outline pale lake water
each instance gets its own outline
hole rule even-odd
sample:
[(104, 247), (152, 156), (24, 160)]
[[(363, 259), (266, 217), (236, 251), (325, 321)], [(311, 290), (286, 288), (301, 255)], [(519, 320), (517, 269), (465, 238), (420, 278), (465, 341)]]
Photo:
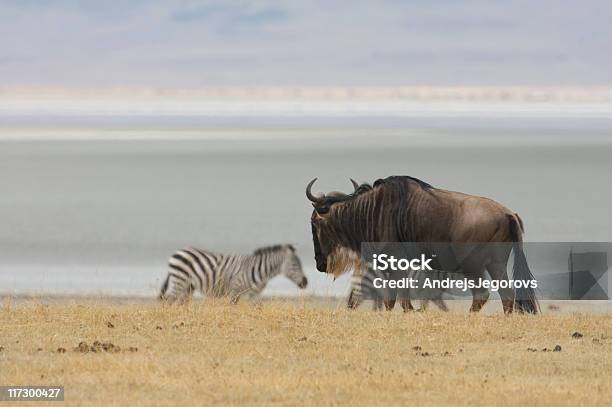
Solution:
[(5, 128), (0, 143), (0, 293), (91, 294), (155, 296), (166, 271), (166, 259), (174, 250), (189, 245), (221, 251), (249, 253), (258, 246), (287, 242), (295, 244), (311, 283), (307, 291), (300, 291), (281, 276), (270, 284), (265, 294), (294, 295), (342, 295), (347, 292), (348, 277), (335, 281), (315, 271), (309, 221), (312, 209), (304, 194), (305, 185), (314, 177), (320, 177), (314, 189), (352, 191), (349, 177), (368, 182), (391, 175), (410, 175), (423, 179), (437, 187), (490, 197), (519, 213), (526, 224), (526, 241), (612, 241), (612, 134), (608, 126), (592, 125), (586, 120), (563, 129), (541, 128), (524, 123), (515, 127), (409, 129), (400, 127), (369, 130), (357, 127), (337, 130), (321, 128), (238, 130), (95, 130), (52, 131), (32, 130), (27, 137), (14, 136)]

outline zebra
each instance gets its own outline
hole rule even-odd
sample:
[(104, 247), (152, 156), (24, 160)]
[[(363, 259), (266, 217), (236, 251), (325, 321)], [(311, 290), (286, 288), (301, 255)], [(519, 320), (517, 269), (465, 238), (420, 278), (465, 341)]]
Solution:
[(307, 279), (302, 269), (301, 262), (293, 246), (288, 244), (263, 247), (256, 250), (250, 255), (232, 254), (221, 254), (190, 247), (175, 252), (168, 260), (168, 274), (161, 288), (159, 299), (174, 302), (182, 303), (191, 298), (193, 291), (198, 290), (205, 295), (213, 297), (230, 297), (232, 303), (236, 303), (243, 294), (252, 297), (260, 293), (265, 287), (268, 281), (279, 274), (283, 274), (301, 289), (306, 288), (308, 283)]
[[(414, 310), (410, 300), (411, 294), (415, 294), (420, 301), (421, 305), (419, 311), (426, 310), (430, 301), (434, 303), (439, 309), (446, 312), (448, 308), (442, 297), (444, 290), (435, 289), (413, 288), (377, 288), (374, 284), (375, 278), (381, 278), (385, 280), (393, 280), (398, 281), (405, 278), (412, 278), (416, 280), (421, 284), (425, 274), (421, 272), (400, 272), (386, 273), (367, 267), (365, 273), (353, 273), (351, 280), (351, 288), (347, 302), (348, 309), (357, 309), (364, 299), (369, 299), (373, 300), (373, 309), (376, 311), (382, 310), (383, 302), (387, 310), (392, 310), (398, 298), (405, 313)], [(440, 278), (441, 272), (437, 272), (433, 278)], [(427, 272), (430, 277), (435, 272)]]

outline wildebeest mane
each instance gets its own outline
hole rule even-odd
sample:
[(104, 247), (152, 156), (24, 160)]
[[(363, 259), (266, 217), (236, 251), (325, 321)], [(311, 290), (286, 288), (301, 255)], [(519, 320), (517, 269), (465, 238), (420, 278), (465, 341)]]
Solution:
[(374, 182), (374, 187), (386, 184), (393, 183), (397, 183), (404, 184), (406, 180), (411, 180), (415, 182), (422, 188), (426, 190), (435, 189), (432, 185), (426, 182), (414, 177), (408, 176), (391, 176), (383, 179), (379, 179)]
[(355, 252), (359, 252), (361, 243), (371, 241), (410, 241), (412, 237), (411, 207), (410, 202), (420, 191), (428, 192), (436, 189), (429, 184), (416, 178), (407, 176), (392, 176), (387, 178), (377, 180), (373, 186), (364, 183), (345, 199), (330, 206), (329, 210), (333, 210), (333, 227), (337, 238), (341, 245)]
[(322, 213), (327, 213), (333, 204), (350, 201), (357, 197), (380, 187), (385, 186), (392, 188), (403, 189), (410, 189), (410, 183), (406, 181), (413, 181), (424, 190), (430, 190), (435, 189), (432, 185), (417, 178), (409, 176), (391, 176), (386, 178), (376, 180), (373, 185), (367, 183), (363, 183), (356, 188), (351, 194), (345, 194), (337, 192), (333, 192), (327, 195), (321, 202), (316, 205), (317, 212)]

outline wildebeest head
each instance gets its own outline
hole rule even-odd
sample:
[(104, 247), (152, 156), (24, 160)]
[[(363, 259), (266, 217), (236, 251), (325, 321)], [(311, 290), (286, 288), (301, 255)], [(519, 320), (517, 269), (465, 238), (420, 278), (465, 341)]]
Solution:
[(333, 205), (350, 200), (355, 196), (372, 188), (367, 184), (360, 185), (351, 179), (354, 189), (353, 194), (346, 194), (339, 192), (331, 192), (327, 194), (313, 194), (311, 190), (312, 186), (317, 179), (316, 177), (308, 185), (306, 189), (306, 195), (311, 202), (314, 208), (311, 217), (311, 226), (313, 238), (316, 266), (320, 272), (331, 273), (337, 276), (352, 267), (359, 266), (359, 258), (358, 254), (351, 250), (345, 245), (337, 232), (338, 226), (329, 215), (331, 209)]

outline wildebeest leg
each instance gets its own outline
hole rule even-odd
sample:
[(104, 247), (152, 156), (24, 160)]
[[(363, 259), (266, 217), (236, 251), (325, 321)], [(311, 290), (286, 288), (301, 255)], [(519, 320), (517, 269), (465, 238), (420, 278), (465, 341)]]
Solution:
[(485, 288), (473, 288), (472, 290), (473, 300), (472, 305), (470, 308), (470, 312), (479, 312), (484, 305), (485, 305), (488, 300), (489, 296), (489, 291)]
[[(487, 269), (492, 279), (498, 281), (508, 280), (508, 278), (506, 262), (501, 262), (497, 261), (491, 263), (487, 265)], [(504, 313), (507, 314), (512, 313), (513, 309), (514, 301), (514, 292), (511, 288), (507, 287), (504, 288), (500, 287), (499, 289), (499, 293), (502, 301)]]
[[(484, 305), (487, 301), (489, 297), (489, 293), (488, 289), (480, 287), (476, 287), (471, 289), (473, 300), (472, 304), (470, 308), (470, 312), (479, 312)], [(482, 279), (484, 276), (484, 266), (481, 262), (477, 261), (464, 262), (464, 272), (468, 278), (475, 280), (476, 285), (480, 285), (479, 279)]]

